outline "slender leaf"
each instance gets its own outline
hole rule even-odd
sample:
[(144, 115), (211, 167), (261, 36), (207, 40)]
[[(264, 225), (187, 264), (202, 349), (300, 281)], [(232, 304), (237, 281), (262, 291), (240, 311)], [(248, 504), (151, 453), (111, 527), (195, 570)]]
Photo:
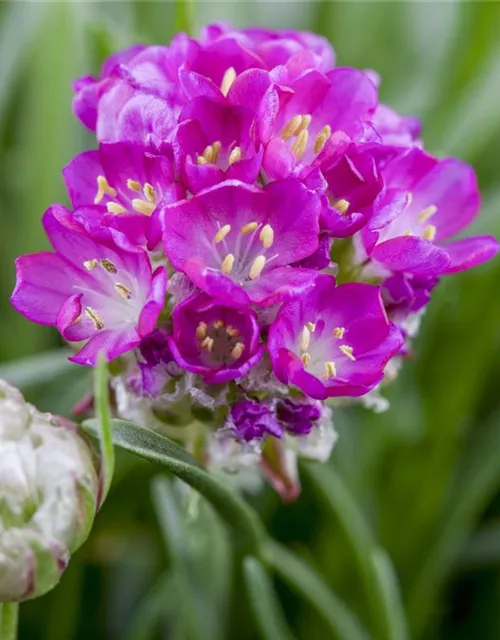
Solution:
[(99, 506), (103, 503), (109, 491), (111, 484), (114, 471), (115, 459), (111, 429), (111, 413), (109, 404), (108, 373), (106, 362), (101, 358), (97, 367), (95, 377), (95, 402), (97, 417), (96, 422), (99, 434), (101, 453), (101, 494), (98, 502)]
[[(148, 429), (129, 422), (118, 420), (112, 420), (112, 432), (113, 440), (116, 445), (151, 461), (165, 466), (169, 471), (202, 494), (213, 506), (220, 516), (225, 520), (232, 530), (239, 546), (252, 552), (258, 553), (263, 535), (262, 526), (256, 514), (236, 493), (230, 486), (224, 485), (201, 468), (195, 459), (190, 456), (186, 451), (164, 436)], [(89, 420), (84, 423), (84, 427), (94, 434), (98, 434), (98, 423), (94, 420)]]
[(3, 364), (0, 368), (0, 378), (21, 389), (45, 383), (52, 382), (56, 380), (63, 375), (78, 368), (75, 364), (68, 361), (68, 357), (71, 353), (69, 349), (56, 349), (48, 352), (18, 359), (14, 361)]
[(195, 8), (195, 4), (194, 0), (175, 0), (175, 19), (176, 31), (186, 32), (189, 35), (194, 36)]
[(292, 636), (289, 630), (271, 580), (260, 560), (252, 556), (247, 556), (243, 562), (243, 568), (245, 583), (249, 594), (250, 606), (262, 640), (292, 640)]
[(293, 590), (313, 607), (329, 627), (333, 637), (339, 640), (369, 640), (369, 636), (356, 617), (347, 606), (328, 586), (309, 564), (280, 544), (270, 540), (266, 546), (266, 561), (289, 586)]
[(153, 640), (156, 636), (157, 629), (161, 621), (171, 615), (175, 612), (177, 605), (176, 599), (170, 597), (175, 590), (175, 581), (169, 572), (162, 575), (151, 590), (140, 603), (129, 625), (126, 640)]

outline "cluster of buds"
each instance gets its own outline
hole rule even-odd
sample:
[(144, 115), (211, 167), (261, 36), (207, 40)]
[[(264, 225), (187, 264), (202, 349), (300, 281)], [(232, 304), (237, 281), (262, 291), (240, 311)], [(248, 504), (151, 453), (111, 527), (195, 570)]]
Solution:
[(72, 209), (53, 204), (42, 219), (54, 252), (22, 256), (17, 260), (17, 284), (11, 301), (31, 321), (56, 326), (65, 340), (80, 345), (72, 361), (94, 367), (99, 354), (121, 362), (114, 383), (119, 413), (156, 427), (197, 417), (200, 428), (175, 432), (208, 465), (258, 464), (285, 495), (294, 495), (288, 461), (298, 454), (325, 459), (335, 439), (331, 420), (330, 399), (371, 395), (407, 352), (412, 329), (441, 277), (481, 264), (498, 252), (497, 240), (489, 236), (452, 239), (478, 215), (479, 197), (474, 170), (453, 158), (437, 159), (423, 149), (418, 119), (400, 115), (377, 100), (378, 78), (374, 72), (335, 66), (334, 52), (324, 38), (308, 33), (254, 29), (233, 30), (225, 25), (209, 25), (198, 40), (179, 33), (168, 46), (135, 46), (106, 59), (99, 77), (83, 77), (75, 82), (74, 111), (83, 124), (96, 133), (98, 148), (78, 155), (63, 171)]
[(92, 451), (73, 425), (48, 414), (43, 414), (26, 402), (19, 391), (0, 379), (0, 602), (20, 601), (42, 595), (54, 587), (65, 569), (71, 555), (87, 538), (95, 516), (99, 491), (98, 473)]

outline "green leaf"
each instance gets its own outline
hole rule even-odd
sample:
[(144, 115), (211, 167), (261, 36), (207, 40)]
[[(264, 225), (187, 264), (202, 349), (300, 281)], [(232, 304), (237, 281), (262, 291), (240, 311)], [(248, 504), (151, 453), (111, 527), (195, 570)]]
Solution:
[(249, 595), (251, 609), (262, 639), (267, 640), (292, 640), (292, 636), (289, 630), (271, 580), (261, 561), (252, 556), (246, 556), (243, 561), (243, 570), (245, 582)]
[(382, 640), (402, 640), (407, 637), (405, 618), (395, 575), (389, 560), (376, 544), (356, 503), (341, 479), (332, 467), (309, 464), (304, 467), (313, 485), (342, 528), (356, 561), (370, 612), (373, 636)]
[(265, 553), (266, 561), (289, 586), (293, 590), (313, 607), (329, 627), (333, 637), (339, 640), (369, 640), (369, 635), (363, 628), (357, 618), (342, 600), (335, 595), (323, 580), (309, 564), (285, 547), (274, 541), (269, 540), (266, 546)]
[(176, 31), (184, 32), (191, 36), (195, 35), (194, 31), (195, 13), (195, 4), (194, 0), (175, 0), (175, 21)]
[(96, 423), (99, 435), (101, 455), (101, 467), (100, 471), (101, 483), (101, 494), (98, 503), (99, 508), (106, 498), (110, 488), (114, 471), (115, 459), (111, 429), (111, 413), (109, 403), (108, 374), (107, 366), (103, 358), (100, 358), (95, 374), (95, 386), (94, 390), (96, 411), (97, 416)]
[[(113, 442), (117, 445), (152, 462), (160, 464), (167, 468), (170, 472), (202, 494), (212, 505), (233, 531), (236, 542), (242, 548), (257, 554), (260, 548), (263, 535), (262, 525), (256, 514), (237, 494), (230, 486), (224, 485), (201, 468), (197, 461), (183, 449), (169, 439), (147, 428), (123, 420), (111, 420)], [(83, 423), (84, 427), (94, 434), (98, 434), (98, 424), (96, 420), (88, 420)]]
[(72, 352), (68, 349), (57, 349), (44, 353), (18, 359), (14, 361), (3, 364), (0, 368), (0, 378), (3, 379), (22, 390), (45, 383), (53, 382), (63, 375), (78, 368), (78, 366), (68, 361), (68, 357)]
[(153, 640), (156, 636), (157, 629), (160, 622), (174, 612), (177, 604), (174, 598), (168, 596), (174, 592), (175, 581), (171, 573), (164, 573), (151, 590), (140, 603), (130, 622), (127, 634), (127, 640)]
[(18, 623), (19, 607), (19, 603), (0, 603), (0, 636), (1, 640), (17, 640), (17, 635)]

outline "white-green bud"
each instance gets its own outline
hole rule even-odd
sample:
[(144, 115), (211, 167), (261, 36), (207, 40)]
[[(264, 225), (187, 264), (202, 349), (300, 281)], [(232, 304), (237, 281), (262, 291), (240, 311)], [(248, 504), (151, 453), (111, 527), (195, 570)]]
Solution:
[(72, 424), (42, 413), (26, 402), (19, 391), (0, 379), (0, 602), (20, 601), (42, 595), (57, 584), (72, 554), (87, 538), (95, 516), (98, 492), (98, 475), (91, 449)]

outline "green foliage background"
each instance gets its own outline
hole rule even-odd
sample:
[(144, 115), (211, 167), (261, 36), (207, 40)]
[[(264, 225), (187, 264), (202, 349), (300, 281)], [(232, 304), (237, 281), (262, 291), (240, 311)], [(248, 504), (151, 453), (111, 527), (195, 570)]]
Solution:
[[(415, 354), (389, 392), (392, 410), (379, 416), (358, 408), (335, 413), (340, 439), (330, 463), (356, 501), (375, 538), (391, 557), (399, 580), (411, 638), (436, 639), (500, 638), (500, 263), (498, 259), (471, 272), (447, 279), (435, 293), (415, 346)], [(52, 201), (66, 202), (60, 171), (76, 152), (94, 145), (93, 138), (78, 125), (71, 113), (71, 79), (96, 70), (105, 54), (136, 41), (167, 43), (183, 18), (172, 2), (0, 3), (0, 240), (0, 359), (5, 362), (0, 375), (21, 386), (29, 399), (45, 410), (65, 414), (90, 385), (88, 373), (50, 353), (33, 364), (8, 362), (58, 347), (56, 331), (31, 325), (8, 307), (13, 284), (13, 257), (47, 248), (39, 217)], [(134, 640), (160, 638), (220, 640), (265, 637), (251, 619), (251, 606), (223, 526), (207, 506), (157, 478), (158, 468), (121, 453), (113, 487), (88, 543), (75, 557), (56, 591), (21, 608), (21, 638), (32, 640)], [(331, 39), (341, 64), (376, 69), (382, 77), (381, 98), (399, 110), (423, 117), (426, 148), (440, 155), (456, 155), (476, 166), (485, 205), (473, 232), (500, 234), (500, 3), (490, 2), (216, 2), (200, 0), (194, 8), (195, 25), (226, 19), (240, 26), (254, 24), (315, 30)], [(361, 619), (372, 637), (387, 637), (374, 629), (352, 545), (330, 506), (343, 496), (327, 468), (303, 476), (304, 492), (298, 503), (285, 507), (270, 490), (249, 498), (274, 537), (306, 559)], [(288, 624), (296, 637), (317, 640), (333, 637), (313, 609), (278, 580), (276, 586)]]

